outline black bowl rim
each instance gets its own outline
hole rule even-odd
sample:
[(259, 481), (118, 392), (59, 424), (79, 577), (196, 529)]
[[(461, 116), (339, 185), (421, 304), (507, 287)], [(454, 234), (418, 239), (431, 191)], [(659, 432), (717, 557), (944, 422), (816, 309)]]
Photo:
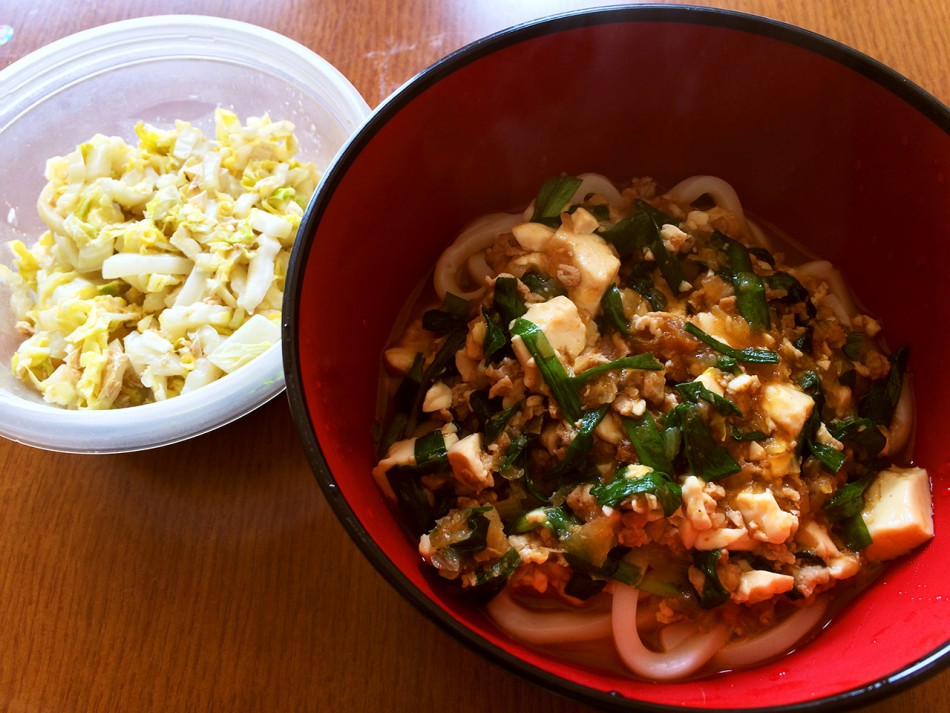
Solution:
[[(471, 42), (422, 70), (383, 101), (337, 154), (304, 215), (289, 263), (283, 313), (282, 336), (287, 395), (295, 424), (313, 473), (334, 513), (363, 554), (392, 587), (422, 613), (475, 652), (544, 689), (605, 710), (627, 712), (637, 710), (658, 713), (679, 713), (697, 709), (653, 703), (604, 692), (555, 676), (500, 649), (448, 615), (414, 585), (368, 535), (341, 492), (325, 460), (306, 406), (294, 323), (289, 317), (300, 309), (302, 274), (313, 243), (306, 236), (312, 235), (341, 178), (364, 146), (402, 107), (461, 66), (526, 39), (580, 27), (621, 22), (657, 22), (701, 24), (739, 30), (781, 41), (826, 57), (873, 80), (950, 134), (950, 109), (925, 90), (882, 63), (842, 43), (788, 23), (745, 12), (687, 5), (609, 6), (571, 11), (521, 23)], [(834, 695), (795, 704), (749, 708), (715, 708), (716, 713), (809, 713), (853, 709), (901, 692), (950, 666), (950, 638), (944, 644), (892, 674)]]

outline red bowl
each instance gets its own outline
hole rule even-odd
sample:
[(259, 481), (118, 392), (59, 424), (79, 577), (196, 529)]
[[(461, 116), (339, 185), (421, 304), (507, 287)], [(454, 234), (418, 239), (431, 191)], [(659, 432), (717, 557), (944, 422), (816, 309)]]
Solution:
[[(700, 8), (639, 6), (580, 12), (519, 26), (473, 43), (425, 70), (379, 107), (338, 156), (308, 210), (290, 266), (284, 313), (284, 355), (289, 398), (311, 465), (330, 504), (363, 552), (402, 595), (472, 648), (536, 683), (608, 710), (825, 710), (860, 705), (905, 688), (947, 665), (950, 655), (950, 541), (943, 529), (950, 520), (950, 447), (944, 409), (950, 398), (950, 301), (947, 294), (950, 248), (950, 111), (895, 72), (845, 46), (794, 27), (749, 15)], [(599, 172), (618, 181), (649, 174), (665, 186), (692, 174), (714, 174), (732, 182), (748, 211), (774, 223), (841, 269), (868, 309), (882, 319), (892, 344), (910, 344), (918, 398), (917, 464), (928, 468), (933, 480), (936, 538), (917, 553), (898, 562), (836, 617), (816, 639), (801, 650), (759, 667), (686, 683), (652, 684), (557, 661), (505, 638), (477, 608), (423, 570), (415, 543), (408, 539), (372, 481), (372, 436), (381, 350), (404, 302), (464, 224), (487, 212), (520, 208), (527, 204), (544, 178), (559, 173)]]

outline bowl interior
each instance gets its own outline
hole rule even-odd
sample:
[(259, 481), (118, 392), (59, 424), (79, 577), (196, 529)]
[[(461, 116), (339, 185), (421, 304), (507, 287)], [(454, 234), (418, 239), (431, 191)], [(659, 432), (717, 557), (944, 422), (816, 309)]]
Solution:
[[(891, 680), (890, 692), (932, 668), (948, 648), (950, 572), (941, 564), (950, 547), (942, 533), (949, 519), (950, 451), (942, 405), (950, 394), (946, 292), (950, 257), (950, 117), (944, 107), (870, 60), (808, 33), (747, 16), (692, 9), (631, 8), (587, 13), (522, 27), (475, 44), (428, 70), (379, 109), (342, 154), (308, 217), (308, 241), (293, 257), (294, 318), (284, 356), (291, 361), (290, 394), (315, 471), (342, 520), (373, 562), (411, 600), (477, 649), (545, 685), (618, 709), (630, 698), (657, 708), (737, 709), (806, 706), (831, 696), (835, 706), (856, 695), (878, 696), (882, 680)], [(548, 175), (591, 171), (619, 180), (651, 175), (666, 187), (686, 175), (713, 174), (731, 181), (747, 210), (774, 223), (817, 254), (837, 263), (864, 304), (883, 321), (892, 345), (910, 344), (918, 398), (917, 463), (930, 469), (938, 537), (920, 552), (891, 566), (880, 580), (841, 612), (811, 645), (769, 664), (689, 683), (649, 684), (552, 659), (502, 637), (476, 608), (431, 579), (368, 474), (374, 464), (371, 438), (381, 349), (404, 302), (460, 228), (483, 213), (524, 207)]]
[[(167, 128), (184, 119), (213, 137), (215, 107), (231, 109), (242, 119), (265, 114), (294, 122), (300, 144), (299, 157), (324, 168), (370, 110), (350, 83), (318, 55), (280, 35), (248, 24), (202, 16), (159, 16), (110, 24), (71, 36), (43, 48), (0, 72), (0, 127), (5, 159), (0, 165), (0, 244), (18, 238), (30, 246), (46, 228), (34, 207), (43, 185), (46, 159), (67, 153), (96, 133), (117, 136), (136, 144), (134, 125), (140, 120)], [(284, 382), (280, 347), (274, 347), (254, 362), (220, 380), (211, 391), (202, 390), (158, 404), (112, 413), (74, 413), (44, 403), (41, 397), (12, 376), (6, 367), (0, 369), (0, 412), (9, 414), (0, 433), (15, 440), (48, 449), (85, 452), (122, 451), (167, 444), (210, 430), (252, 410), (283, 390)], [(10, 308), (8, 288), (0, 283), (0, 364), (7, 365), (20, 340)], [(0, 260), (9, 266), (13, 254), (2, 246)]]

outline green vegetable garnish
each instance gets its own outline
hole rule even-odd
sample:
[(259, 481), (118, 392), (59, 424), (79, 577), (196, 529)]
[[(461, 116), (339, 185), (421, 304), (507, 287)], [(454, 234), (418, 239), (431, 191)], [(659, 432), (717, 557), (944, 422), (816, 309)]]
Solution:
[(732, 358), (739, 362), (747, 363), (776, 364), (780, 362), (779, 356), (776, 352), (759, 348), (736, 349), (718, 340), (706, 333), (693, 323), (687, 322), (684, 326), (685, 331), (711, 347), (720, 353)]
[(501, 586), (504, 582), (521, 564), (521, 559), (519, 553), (512, 547), (497, 561), (488, 567), (480, 570), (476, 572), (476, 586), (482, 589), (490, 587)]
[(652, 311), (661, 311), (666, 309), (668, 303), (663, 293), (656, 288), (652, 280), (647, 276), (635, 276), (627, 279), (627, 284), (648, 302)]
[(909, 350), (907, 346), (903, 346), (891, 354), (888, 358), (891, 366), (887, 376), (883, 379), (872, 382), (868, 390), (860, 400), (859, 405), (859, 414), (879, 425), (889, 426), (902, 392), (904, 374), (908, 360)]
[(466, 322), (469, 316), (469, 302), (451, 293), (447, 293), (440, 308), (426, 311), (423, 315), (422, 325), (425, 330), (441, 334), (445, 333)]
[(512, 526), (512, 532), (516, 534), (523, 534), (539, 527), (545, 527), (554, 531), (560, 540), (564, 538), (576, 527), (581, 523), (562, 506), (546, 506), (534, 509), (521, 515)]
[(576, 383), (583, 383), (603, 374), (609, 371), (623, 369), (648, 370), (656, 371), (664, 368), (663, 364), (658, 361), (652, 354), (645, 353), (620, 358), (606, 363), (597, 365), (571, 378)]
[(655, 228), (653, 221), (646, 212), (638, 210), (632, 213), (608, 229), (596, 231), (602, 238), (615, 247), (621, 257), (629, 256), (637, 250), (642, 249), (648, 245)]
[(609, 483), (595, 485), (591, 487), (591, 494), (595, 497), (598, 504), (614, 507), (622, 500), (633, 495), (644, 493), (649, 493), (655, 496), (661, 505), (666, 516), (672, 515), (681, 504), (682, 492), (680, 486), (671, 479), (667, 474), (655, 471), (651, 471), (639, 477), (633, 478), (626, 477), (627, 468), (619, 471)]
[(830, 434), (837, 440), (861, 450), (871, 457), (878, 455), (883, 449), (886, 444), (886, 437), (870, 418), (853, 417), (833, 422), (827, 426)]
[(672, 458), (668, 452), (666, 439), (663, 433), (658, 430), (655, 420), (648, 410), (638, 419), (627, 417), (622, 419), (626, 433), (636, 451), (640, 463), (662, 473), (669, 473), (673, 472)]
[(419, 380), (414, 402), (409, 414), (404, 431), (407, 436), (415, 430), (427, 390), (454, 359), (456, 352), (464, 346), (467, 336), (467, 327), (466, 323), (461, 323), (446, 335), (442, 344), (430, 363), (424, 369)]
[(486, 325), (486, 331), (483, 343), (483, 350), (485, 354), (485, 363), (487, 364), (493, 355), (505, 346), (508, 342), (504, 329), (496, 323), (489, 312), (482, 306), (481, 313)]
[(745, 431), (740, 431), (739, 429), (733, 428), (731, 432), (731, 437), (738, 442), (761, 441), (769, 439), (769, 435), (757, 430)]
[(845, 344), (842, 347), (842, 351), (847, 357), (853, 361), (860, 360), (862, 349), (864, 344), (865, 336), (863, 332), (857, 331), (852, 331), (847, 335)]
[(721, 605), (729, 600), (729, 593), (719, 579), (717, 565), (721, 552), (720, 548), (706, 552), (697, 552), (694, 556), (694, 565), (704, 574), (703, 586), (700, 595), (700, 606), (705, 609), (710, 609)]
[(650, 251), (659, 268), (662, 275), (674, 295), (679, 293), (685, 278), (682, 267), (676, 257), (670, 254), (663, 242), (660, 232), (660, 227), (665, 224), (676, 224), (673, 220), (644, 201), (637, 200), (636, 205), (639, 210), (644, 212), (651, 218), (652, 230), (648, 229), (648, 237), (646, 246)]
[(504, 431), (505, 427), (512, 416), (520, 410), (523, 404), (519, 402), (499, 412), (486, 421), (484, 428), (485, 438), (486, 443), (491, 443)]
[(722, 243), (729, 263), (730, 275), (736, 297), (736, 305), (741, 316), (755, 329), (766, 329), (770, 323), (770, 314), (765, 295), (765, 287), (763, 281), (754, 271), (748, 248), (741, 243), (717, 231), (713, 240)]
[(605, 292), (601, 299), (600, 306), (605, 318), (620, 334), (625, 335), (629, 334), (629, 323), (623, 309), (622, 295), (617, 285), (611, 284)]
[(792, 302), (804, 302), (809, 298), (809, 294), (802, 284), (790, 274), (779, 271), (767, 276), (762, 279), (768, 288), (774, 291), (782, 291), (786, 292), (786, 297), (781, 301)]
[(698, 381), (694, 381), (676, 384), (676, 389), (684, 399), (694, 404), (698, 404), (700, 400), (705, 401), (711, 405), (721, 414), (726, 416), (731, 415), (744, 418), (742, 411), (729, 400), (712, 391)]
[(847, 547), (853, 551), (858, 552), (870, 545), (872, 541), (870, 534), (861, 514), (864, 507), (864, 494), (872, 479), (865, 478), (858, 481), (848, 483), (839, 488), (823, 506), (826, 515), (830, 521), (834, 523), (839, 534)]
[(838, 473), (846, 461), (846, 455), (830, 445), (817, 442), (812, 439), (808, 439), (807, 446), (811, 454), (821, 462), (824, 468), (833, 473)]
[(528, 287), (531, 292), (536, 294), (549, 300), (554, 297), (567, 295), (567, 290), (562, 283), (552, 276), (532, 271), (524, 274), (520, 280)]
[(864, 504), (864, 493), (870, 484), (870, 479), (866, 478), (861, 480), (848, 483), (838, 488), (835, 492), (823, 506), (826, 515), (831, 522), (838, 522), (858, 514), (862, 511)]
[(608, 403), (584, 413), (578, 418), (578, 426), (568, 447), (564, 458), (553, 471), (552, 475), (560, 478), (570, 471), (579, 467), (588, 454), (593, 444), (593, 432), (604, 417), (609, 407)]
[(500, 317), (502, 329), (507, 329), (513, 320), (524, 315), (527, 309), (518, 291), (518, 280), (510, 276), (503, 275), (496, 278), (494, 286), (493, 307)]
[(511, 334), (519, 336), (534, 359), (537, 367), (563, 413), (566, 420), (572, 423), (579, 419), (582, 411), (581, 402), (571, 380), (543, 332), (537, 325), (518, 316), (511, 325)]
[(683, 445), (688, 462), (693, 473), (709, 482), (740, 472), (741, 468), (728, 450), (722, 444), (717, 444), (708, 427), (702, 420), (694, 408), (689, 408), (681, 414)]
[(549, 223), (556, 220), (558, 225), (561, 213), (582, 183), (581, 179), (570, 176), (563, 175), (547, 179), (542, 185), (536, 198), (534, 209), (531, 220), (533, 222)]

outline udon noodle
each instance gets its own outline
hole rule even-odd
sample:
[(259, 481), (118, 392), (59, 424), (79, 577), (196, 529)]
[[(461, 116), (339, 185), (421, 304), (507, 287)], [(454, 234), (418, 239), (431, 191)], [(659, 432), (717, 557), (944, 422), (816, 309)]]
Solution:
[(574, 647), (596, 646), (634, 675), (653, 680), (676, 680), (755, 664), (800, 646), (827, 618), (835, 600), (869, 581), (885, 562), (913, 550), (933, 535), (928, 473), (910, 465), (914, 409), (905, 348), (889, 351), (877, 320), (860, 311), (836, 267), (823, 259), (786, 266), (777, 235), (747, 216), (733, 187), (715, 176), (691, 176), (662, 194), (648, 177), (619, 188), (601, 175), (550, 178), (524, 213), (493, 213), (471, 223), (442, 254), (434, 269), (434, 305), (419, 300), (408, 323), (384, 354), (384, 414), (374, 478), (418, 539), (421, 558), (443, 578), (486, 598), (485, 610), (502, 631), (519, 641), (569, 655)]

